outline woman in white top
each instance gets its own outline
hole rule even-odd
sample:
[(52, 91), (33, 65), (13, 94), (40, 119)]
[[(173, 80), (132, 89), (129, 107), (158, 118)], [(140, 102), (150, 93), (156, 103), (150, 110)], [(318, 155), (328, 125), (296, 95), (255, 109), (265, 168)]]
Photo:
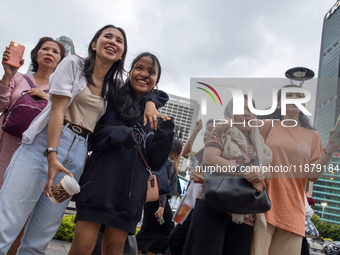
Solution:
[(108, 24), (97, 32), (91, 42), (88, 49), (88, 56), (85, 60), (75, 56), (66, 57), (60, 64), (50, 79), (50, 99), (45, 109), (32, 123), (28, 129), (23, 135), (23, 143), (14, 154), (4, 177), (4, 183), (0, 193), (0, 254), (5, 254), (30, 215), (18, 254), (43, 254), (58, 228), (69, 199), (55, 206), (45, 195), (51, 192), (52, 185), (56, 183), (66, 174), (73, 176), (78, 181), (82, 173), (87, 153), (87, 142), (88, 136), (93, 130), (97, 121), (106, 110), (106, 101), (114, 96), (121, 83), (125, 58), (127, 50), (127, 42), (124, 30)]

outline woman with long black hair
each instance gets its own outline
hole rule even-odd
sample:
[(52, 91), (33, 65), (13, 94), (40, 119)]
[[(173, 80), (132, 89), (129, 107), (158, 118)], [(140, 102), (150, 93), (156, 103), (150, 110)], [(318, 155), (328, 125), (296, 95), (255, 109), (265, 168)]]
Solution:
[(73, 55), (66, 58), (59, 64), (50, 80), (50, 100), (41, 114), (34, 120), (23, 136), (22, 144), (14, 154), (5, 174), (3, 187), (0, 191), (0, 253), (5, 254), (30, 215), (19, 249), (17, 254), (43, 254), (49, 242), (53, 237), (59, 226), (65, 209), (70, 199), (58, 205), (53, 204), (45, 195), (51, 195), (51, 186), (61, 180), (66, 173), (79, 181), (87, 155), (87, 138), (92, 132), (98, 119), (105, 111), (107, 99), (113, 98), (121, 82), (125, 58), (127, 50), (127, 42), (124, 30), (111, 25), (107, 25), (100, 29), (92, 39), (88, 48), (88, 57), (83, 59)]

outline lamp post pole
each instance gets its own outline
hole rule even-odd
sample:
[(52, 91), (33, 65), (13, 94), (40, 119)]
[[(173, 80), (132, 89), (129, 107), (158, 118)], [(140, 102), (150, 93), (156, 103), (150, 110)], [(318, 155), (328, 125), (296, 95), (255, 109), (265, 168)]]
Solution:
[(321, 219), (323, 223), (324, 209), (327, 205), (327, 203), (323, 202), (322, 204), (321, 202), (322, 208), (322, 218)]

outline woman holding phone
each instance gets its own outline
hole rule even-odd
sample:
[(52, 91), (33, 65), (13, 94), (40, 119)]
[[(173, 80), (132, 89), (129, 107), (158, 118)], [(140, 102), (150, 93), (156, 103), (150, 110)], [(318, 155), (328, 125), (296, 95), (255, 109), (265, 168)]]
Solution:
[[(8, 46), (3, 54), (2, 63), (4, 71), (4, 75), (0, 81), (0, 112), (5, 112), (21, 95), (24, 91), (33, 96), (37, 96), (48, 101), (49, 78), (59, 63), (65, 56), (65, 50), (63, 45), (59, 42), (49, 37), (42, 37), (31, 52), (31, 60), (33, 64), (33, 74), (26, 74), (26, 77), (17, 71), (19, 69), (6, 64), (5, 62), (11, 58), (11, 56)], [(14, 136), (0, 129), (0, 190), (3, 183), (3, 178), (6, 169), (10, 162), (13, 153), (20, 147), (21, 137)], [(28, 78), (36, 88), (32, 88), (26, 79)], [(0, 123), (3, 123), (4, 113), (0, 118)], [(21, 60), (20, 65), (24, 65), (24, 60)]]

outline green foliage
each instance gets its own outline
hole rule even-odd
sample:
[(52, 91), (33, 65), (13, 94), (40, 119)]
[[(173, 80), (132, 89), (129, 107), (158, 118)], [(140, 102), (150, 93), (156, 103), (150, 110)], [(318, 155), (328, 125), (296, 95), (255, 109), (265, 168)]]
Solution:
[(186, 176), (186, 172), (184, 171), (178, 170), (178, 175), (183, 176), (181, 177), (185, 177)]
[(54, 235), (54, 239), (71, 242), (73, 239), (75, 227), (76, 224), (74, 223), (75, 215), (64, 215), (60, 226), (55, 236)]
[(336, 225), (324, 222), (322, 222), (319, 216), (315, 214), (314, 214), (311, 220), (319, 232), (319, 238), (321, 239), (326, 238), (330, 238), (334, 240), (340, 240), (340, 225)]

